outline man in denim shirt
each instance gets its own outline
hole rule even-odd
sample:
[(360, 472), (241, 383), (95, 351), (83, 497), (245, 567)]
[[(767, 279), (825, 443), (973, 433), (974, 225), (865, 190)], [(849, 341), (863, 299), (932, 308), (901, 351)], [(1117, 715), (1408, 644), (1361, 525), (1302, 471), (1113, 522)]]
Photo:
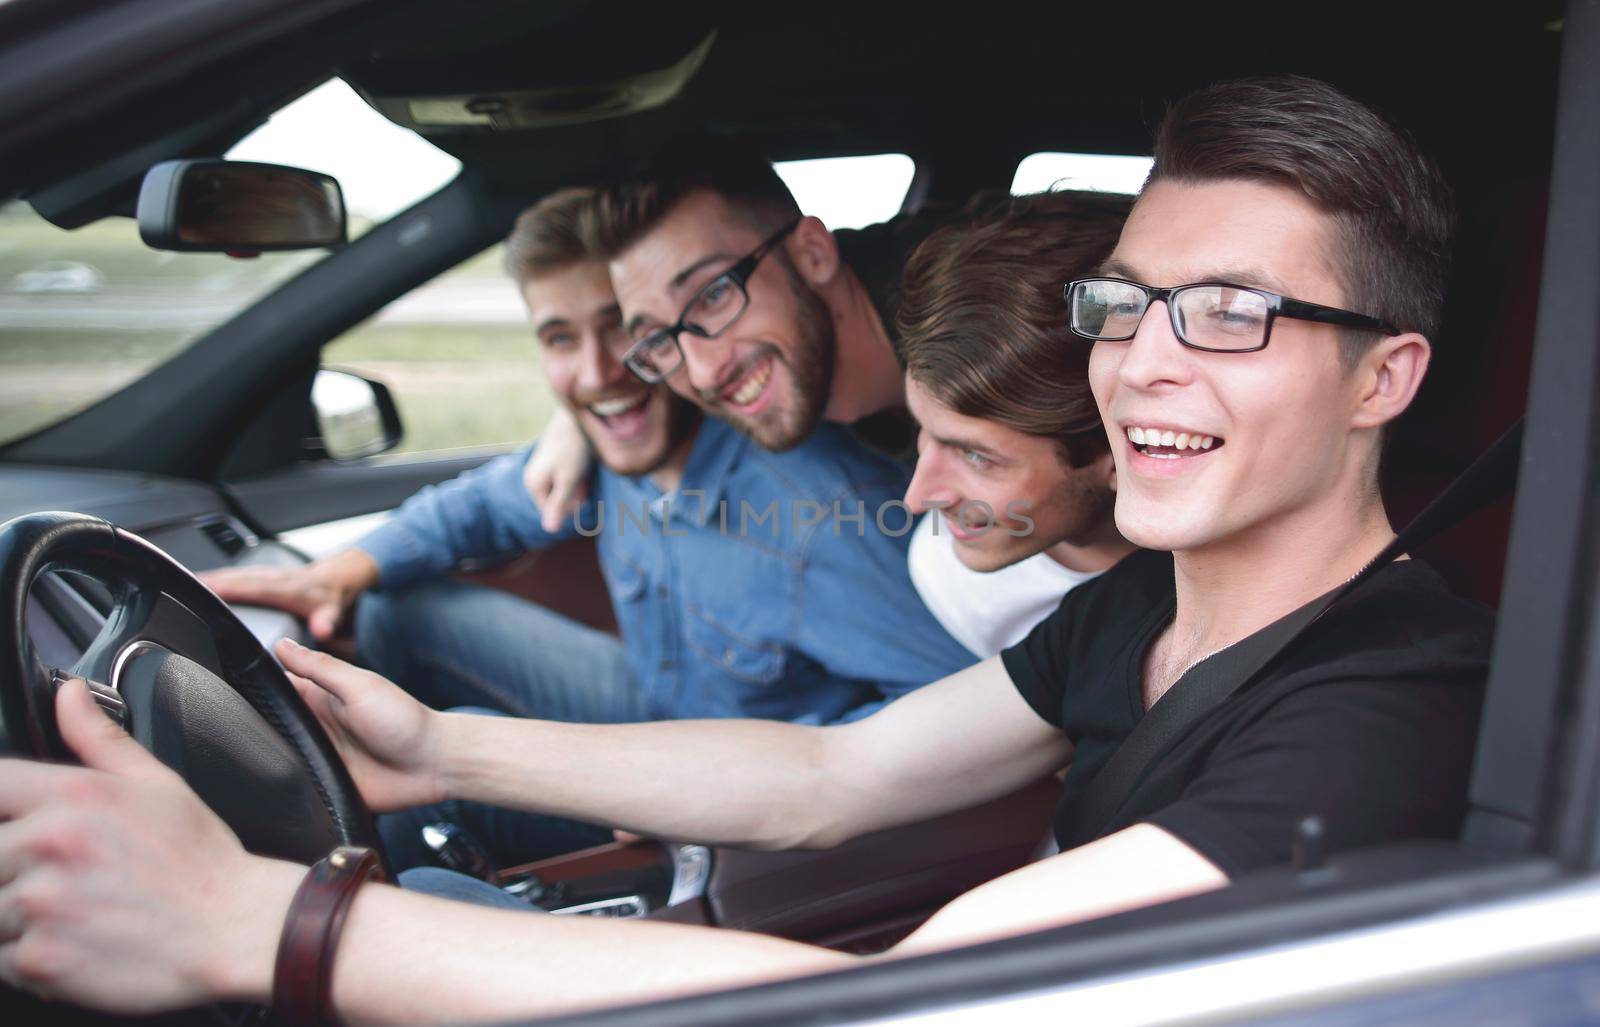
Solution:
[[(363, 629), (382, 620), (391, 634), (412, 636), (407, 648), (440, 659), (414, 632), (436, 635), (438, 604), (387, 594), (413, 582), (446, 574), (462, 561), (535, 550), (581, 534), (597, 535), (600, 559), (624, 644), (604, 635), (619, 659), (602, 677), (570, 682), (579, 689), (618, 689), (611, 702), (549, 714), (536, 687), (514, 695), (511, 713), (587, 722), (700, 717), (758, 717), (816, 724), (857, 719), (919, 685), (972, 661), (937, 624), (917, 597), (906, 569), (908, 513), (900, 502), (907, 476), (895, 463), (860, 446), (842, 427), (824, 426), (803, 446), (779, 455), (762, 450), (721, 420), (706, 418), (693, 436), (678, 489), (666, 492), (647, 476), (624, 476), (602, 467), (594, 475), (591, 497), (559, 533), (546, 533), (520, 479), (527, 451), (506, 455), (408, 499), (392, 520), (357, 544), (378, 565), (383, 592), (364, 597), (357, 635), (379, 665), (392, 661)], [(515, 661), (544, 676), (563, 663), (563, 653), (540, 649), (564, 644), (566, 633), (596, 634), (543, 609), (534, 611), (546, 624), (469, 622), (468, 630), (506, 632), (489, 659)], [(464, 675), (444, 702), (494, 706), (515, 681), (480, 673)], [(368, 606), (399, 607), (406, 615), (369, 616)], [(489, 678), (489, 689), (473, 695), (475, 677)], [(452, 591), (487, 591), (452, 583)]]
[[(584, 506), (555, 532), (547, 530), (520, 480), (529, 450), (506, 455), (410, 498), (389, 522), (345, 552), (298, 569), (245, 569), (214, 573), (206, 579), (226, 600), (277, 605), (302, 614), (318, 637), (329, 636), (344, 610), (360, 597), (356, 636), (364, 661), (436, 708), (471, 706), (546, 720), (611, 723), (673, 718), (756, 717), (816, 724), (858, 719), (911, 690), (973, 662), (920, 602), (906, 569), (910, 516), (902, 501), (907, 471), (831, 424), (786, 453), (770, 453), (660, 385), (644, 385), (620, 362), (627, 343), (604, 264), (589, 256), (580, 223), (591, 193), (566, 190), (525, 213), (507, 244), (512, 267), (527, 299), (547, 376), (600, 457)], [(447, 579), (461, 564), (543, 548), (581, 534), (595, 535), (622, 641), (508, 594)], [(453, 807), (396, 813), (383, 827), (398, 866), (425, 862), (418, 829), (436, 819), (465, 824), (502, 862), (516, 862), (605, 840), (607, 833), (587, 825), (490, 809)]]

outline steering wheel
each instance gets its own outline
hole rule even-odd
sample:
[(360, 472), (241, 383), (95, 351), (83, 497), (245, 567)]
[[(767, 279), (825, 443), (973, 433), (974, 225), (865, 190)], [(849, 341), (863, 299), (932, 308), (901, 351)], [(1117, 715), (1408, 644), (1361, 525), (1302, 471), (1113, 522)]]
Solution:
[[(36, 513), (0, 524), (0, 752), (72, 760), (57, 730), (53, 696), (62, 673), (89, 679), (97, 701), (142, 745), (178, 773), (239, 836), (247, 850), (310, 864), (341, 844), (381, 848), (380, 837), (348, 771), (277, 662), (229, 608), (186, 569), (150, 543), (103, 520), (75, 513)], [(43, 665), (26, 628), (30, 590), (46, 571), (74, 571), (97, 580), (111, 593), (111, 606), (102, 629), (75, 664), (64, 670)]]

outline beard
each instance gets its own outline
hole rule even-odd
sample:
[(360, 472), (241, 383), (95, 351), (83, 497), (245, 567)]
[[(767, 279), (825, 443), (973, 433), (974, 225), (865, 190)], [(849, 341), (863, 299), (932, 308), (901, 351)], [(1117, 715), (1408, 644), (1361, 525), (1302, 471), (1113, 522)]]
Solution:
[(793, 349), (786, 357), (770, 344), (751, 364), (770, 355), (788, 369), (793, 394), (784, 402), (774, 402), (758, 418), (744, 418), (727, 410), (716, 393), (702, 393), (699, 398), (702, 406), (719, 415), (768, 451), (781, 452), (794, 448), (808, 438), (821, 420), (830, 394), (835, 366), (837, 339), (832, 313), (823, 298), (814, 291), (795, 270), (786, 253), (780, 250), (777, 256), (795, 303), (795, 332)]

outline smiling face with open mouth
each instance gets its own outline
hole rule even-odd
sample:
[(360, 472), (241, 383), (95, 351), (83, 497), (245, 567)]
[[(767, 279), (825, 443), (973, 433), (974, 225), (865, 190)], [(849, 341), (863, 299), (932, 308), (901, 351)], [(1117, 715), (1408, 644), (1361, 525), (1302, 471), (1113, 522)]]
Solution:
[(522, 287), (541, 347), (543, 368), (559, 400), (572, 411), (600, 462), (613, 472), (628, 475), (646, 474), (661, 466), (687, 437), (696, 419), (691, 407), (663, 385), (647, 386), (627, 372), (620, 361), (627, 342), (605, 264), (587, 261), (527, 280)]
[[(1183, 346), (1174, 334), (1165, 302), (1151, 303), (1131, 341), (1093, 343), (1089, 376), (1108, 434), (1118, 471), (1117, 526), (1131, 542), (1159, 550), (1189, 550), (1227, 541), (1250, 529), (1274, 525), (1288, 532), (1311, 531), (1355, 507), (1378, 442), (1377, 432), (1353, 428), (1359, 385), (1340, 362), (1338, 328), (1279, 318), (1265, 350), (1243, 353), (1206, 353)], [(1336, 307), (1345, 301), (1327, 255), (1337, 252), (1332, 220), (1287, 186), (1228, 179), (1196, 184), (1159, 181), (1146, 188), (1130, 217), (1105, 272), (1160, 288), (1219, 279)]]
[[(781, 241), (758, 263), (743, 289), (747, 302), (732, 324), (709, 339), (686, 330), (677, 337), (683, 364), (667, 380), (672, 389), (709, 413), (728, 421), (768, 450), (783, 451), (801, 443), (820, 421), (832, 387), (836, 340), (828, 305), (796, 272)], [(635, 340), (673, 322), (691, 299), (759, 245), (770, 228), (754, 225), (712, 192), (700, 191), (686, 196), (610, 264), (629, 333)]]

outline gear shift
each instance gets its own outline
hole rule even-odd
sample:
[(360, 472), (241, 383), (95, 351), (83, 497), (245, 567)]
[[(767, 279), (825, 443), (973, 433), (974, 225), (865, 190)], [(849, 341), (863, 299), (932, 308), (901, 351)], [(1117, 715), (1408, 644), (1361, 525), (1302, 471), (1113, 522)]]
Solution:
[(484, 881), (497, 887), (501, 886), (500, 877), (485, 848), (462, 827), (448, 822), (436, 822), (422, 827), (421, 836), (424, 844), (433, 854), (436, 861), (443, 867)]

